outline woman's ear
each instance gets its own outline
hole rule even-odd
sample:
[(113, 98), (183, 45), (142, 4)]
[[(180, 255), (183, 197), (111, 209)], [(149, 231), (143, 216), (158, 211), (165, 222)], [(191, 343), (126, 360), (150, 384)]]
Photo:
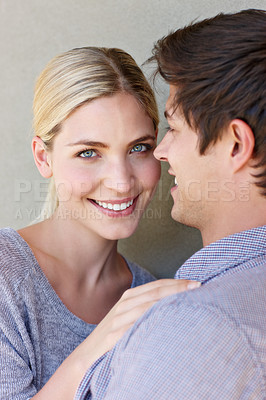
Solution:
[(52, 174), (51, 162), (49, 158), (49, 154), (45, 147), (45, 145), (41, 138), (37, 136), (35, 136), (32, 140), (32, 149), (35, 162), (36, 165), (41, 175), (45, 178), (49, 178), (53, 175)]
[(247, 123), (239, 119), (235, 119), (231, 121), (229, 126), (229, 130), (231, 137), (231, 161), (233, 164), (233, 169), (235, 173), (239, 170), (251, 160), (253, 153), (255, 144), (255, 140), (253, 132), (251, 128)]

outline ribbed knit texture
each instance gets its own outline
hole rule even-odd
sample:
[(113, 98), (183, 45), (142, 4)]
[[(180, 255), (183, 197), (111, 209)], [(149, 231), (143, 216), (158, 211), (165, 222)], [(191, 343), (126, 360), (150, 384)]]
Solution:
[[(0, 229), (0, 400), (28, 400), (38, 392), (65, 359), (94, 329), (95, 325), (89, 324), (80, 319), (70, 312), (58, 297), (40, 268), (30, 248), (17, 232), (10, 228)], [(128, 262), (128, 266), (133, 275), (132, 288), (155, 279), (150, 274), (135, 264)]]

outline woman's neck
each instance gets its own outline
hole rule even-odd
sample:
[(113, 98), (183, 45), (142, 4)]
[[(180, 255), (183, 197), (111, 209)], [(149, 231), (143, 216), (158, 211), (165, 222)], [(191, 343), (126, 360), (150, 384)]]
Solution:
[(87, 282), (91, 281), (91, 285), (97, 284), (98, 280), (104, 275), (115, 274), (117, 265), (119, 266), (121, 262), (121, 257), (117, 252), (117, 241), (112, 241), (101, 237), (78, 223), (74, 220), (60, 220), (52, 218), (22, 229), (19, 232), (29, 245), (36, 256), (37, 260), (41, 257), (47, 260), (45, 264), (48, 264), (48, 260), (70, 274), (73, 274), (77, 280), (82, 280), (86, 279)]
[(70, 222), (49, 219), (18, 231), (31, 248), (40, 266), (56, 293), (71, 312), (87, 322), (98, 323), (119, 299), (125, 290), (131, 286), (132, 275), (124, 259), (117, 252), (117, 242), (105, 239), (82, 227), (74, 221)]

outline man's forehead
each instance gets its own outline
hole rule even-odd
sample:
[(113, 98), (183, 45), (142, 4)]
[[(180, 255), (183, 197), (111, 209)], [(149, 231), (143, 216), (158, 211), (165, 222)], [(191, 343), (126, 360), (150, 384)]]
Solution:
[(181, 113), (180, 112), (178, 108), (174, 106), (174, 101), (177, 90), (177, 87), (172, 85), (169, 85), (169, 96), (166, 103), (165, 110), (164, 114), (166, 119), (172, 119), (173, 117), (173, 113), (176, 116)]
[(174, 97), (177, 91), (177, 86), (171, 85), (170, 83), (169, 88), (169, 97), (175, 98)]

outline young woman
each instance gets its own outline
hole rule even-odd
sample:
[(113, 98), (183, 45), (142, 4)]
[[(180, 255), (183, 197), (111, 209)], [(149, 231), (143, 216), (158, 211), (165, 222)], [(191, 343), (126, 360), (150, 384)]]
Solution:
[(161, 280), (138, 286), (154, 280), (150, 274), (122, 257), (117, 251), (117, 240), (131, 235), (135, 230), (142, 214), (154, 193), (160, 174), (160, 167), (153, 155), (156, 139), (158, 120), (156, 102), (152, 91), (143, 74), (132, 58), (122, 50), (99, 48), (82, 48), (69, 51), (53, 59), (44, 70), (37, 81), (34, 102), (34, 124), (35, 136), (32, 142), (33, 155), (37, 166), (42, 176), (50, 179), (49, 201), (44, 210), (45, 220), (17, 231), (8, 228), (0, 230), (0, 287), (1, 291), (0, 326), (0, 399), (7, 399), (72, 399), (79, 382), (86, 370), (94, 360), (110, 349), (139, 316), (158, 299), (187, 288), (188, 281)]

